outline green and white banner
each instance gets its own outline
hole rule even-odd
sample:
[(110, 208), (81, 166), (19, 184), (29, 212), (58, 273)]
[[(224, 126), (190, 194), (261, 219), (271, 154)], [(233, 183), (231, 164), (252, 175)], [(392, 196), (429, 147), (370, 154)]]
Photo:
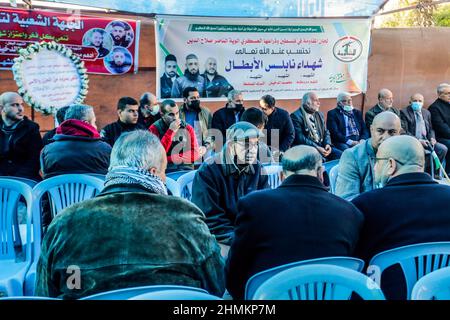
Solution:
[(277, 99), (299, 99), (305, 92), (316, 91), (321, 98), (336, 97), (339, 92), (344, 91), (356, 94), (366, 91), (371, 19), (288, 19), (189, 17), (156, 16), (157, 67), (157, 91), (160, 98), (181, 98), (183, 86), (198, 85), (201, 96), (213, 100), (222, 100), (232, 88), (242, 91), (246, 100), (257, 100), (266, 93), (272, 95)]

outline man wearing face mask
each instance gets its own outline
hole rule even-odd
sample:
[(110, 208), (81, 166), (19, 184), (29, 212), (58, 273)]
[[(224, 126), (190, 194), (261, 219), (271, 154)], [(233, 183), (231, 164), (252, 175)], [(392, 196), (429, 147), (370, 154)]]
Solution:
[(173, 84), (171, 94), (171, 98), (181, 98), (183, 92), (185, 88), (190, 87), (196, 87), (201, 95), (199, 96), (204, 96), (205, 86), (205, 79), (201, 75), (199, 71), (199, 62), (198, 57), (194, 54), (190, 54), (186, 56), (186, 68), (183, 76), (176, 79)]
[(401, 110), (401, 114), (402, 126), (406, 133), (407, 134), (416, 137), (420, 142), (426, 151), (426, 169), (431, 165), (429, 159), (431, 150), (433, 148), (442, 164), (448, 151), (446, 146), (436, 141), (435, 137), (435, 133), (432, 126), (431, 115), (429, 111), (423, 107), (424, 98), (422, 94), (417, 93), (411, 96), (409, 105)]
[[(212, 122), (212, 128), (217, 130), (215, 137), (215, 144), (216, 150), (220, 150), (226, 138), (226, 132), (228, 128), (240, 120), (242, 115), (245, 110), (243, 105), (244, 101), (243, 95), (241, 91), (233, 90), (228, 93), (228, 101), (226, 106), (214, 112)], [(220, 137), (216, 136), (220, 133)]]
[(375, 116), (380, 113), (384, 111), (389, 111), (395, 113), (400, 118), (400, 110), (393, 106), (393, 93), (389, 90), (384, 88), (379, 91), (378, 96), (378, 103), (373, 107), (366, 112), (365, 117), (365, 121), (366, 125), (369, 130)]
[(261, 163), (257, 160), (258, 140), (263, 134), (253, 125), (247, 122), (238, 122), (229, 128), (226, 143), (221, 152), (207, 159), (197, 171), (193, 183), (191, 201), (199, 207), (205, 214), (208, 227), (221, 246), (223, 255), (226, 255), (234, 235), (234, 226), (237, 213), (237, 203), (240, 198), (249, 193), (258, 190), (268, 188), (268, 177), (264, 173)]
[[(377, 152), (375, 162), (375, 182), (384, 188), (364, 193), (351, 201), (364, 214), (364, 222), (354, 256), (362, 258), (368, 267), (371, 258), (381, 252), (402, 246), (419, 243), (441, 241), (450, 241), (450, 218), (448, 207), (450, 200), (450, 187), (433, 181), (429, 175), (424, 172), (424, 154), (422, 145), (416, 138), (406, 135), (389, 138), (381, 144)], [(395, 270), (388, 270), (383, 273), (381, 280), (381, 287), (387, 299), (406, 299), (403, 276)]]
[(371, 190), (375, 188), (373, 168), (375, 163), (374, 161), (375, 155), (380, 144), (385, 140), (393, 136), (400, 134), (401, 124), (400, 118), (391, 112), (382, 112), (375, 117), (371, 127), (371, 138), (360, 144), (344, 151), (340, 160), (335, 194), (347, 200), (351, 200), (361, 193)]
[(342, 151), (364, 142), (369, 136), (366, 126), (363, 120), (361, 111), (353, 108), (351, 95), (346, 92), (340, 92), (337, 97), (337, 107), (329, 111), (327, 115), (327, 127), (330, 132), (332, 144)]
[(139, 103), (139, 112), (138, 123), (142, 124), (145, 128), (149, 128), (152, 124), (161, 118), (160, 113), (160, 108), (159, 104), (155, 95), (149, 92), (145, 92), (141, 97)]
[(299, 145), (308, 145), (316, 148), (325, 160), (330, 160), (339, 159), (342, 153), (340, 150), (331, 146), (330, 132), (326, 129), (323, 113), (319, 111), (320, 103), (319, 99), (316, 93), (312, 92), (306, 92), (302, 99), (302, 103), (298, 110), (291, 114), (291, 117), (295, 132), (295, 138), (292, 146)]

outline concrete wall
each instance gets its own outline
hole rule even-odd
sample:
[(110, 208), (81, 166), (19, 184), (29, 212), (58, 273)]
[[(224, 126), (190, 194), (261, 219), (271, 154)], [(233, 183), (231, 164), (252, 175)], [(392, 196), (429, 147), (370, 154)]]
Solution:
[[(419, 92), (425, 95), (425, 105), (428, 106), (436, 97), (435, 89), (438, 84), (444, 82), (450, 82), (450, 28), (419, 28), (415, 29), (375, 29), (372, 33), (372, 50), (369, 58), (368, 81), (368, 91), (365, 96), (359, 95), (353, 99), (355, 107), (366, 111), (377, 102), (377, 91), (384, 87), (391, 89), (394, 94), (394, 105), (398, 107), (404, 107), (413, 93)], [(99, 129), (111, 122), (116, 120), (116, 103), (121, 96), (131, 96), (138, 99), (144, 91), (156, 92), (156, 78), (155, 37), (153, 19), (138, 17), (142, 22), (139, 49), (139, 70), (137, 74), (132, 74), (117, 76), (89, 75), (89, 92), (86, 100), (87, 104), (94, 106), (97, 117), (97, 125)], [(0, 71), (0, 92), (18, 90), (10, 71)], [(53, 128), (53, 117), (49, 116), (45, 117), (36, 111), (35, 120), (40, 124), (42, 132)], [(299, 106), (300, 97), (293, 97), (293, 100), (280, 100), (279, 106), (284, 108), (291, 112)], [(335, 99), (322, 99), (321, 104), (321, 110), (325, 113), (335, 107)], [(203, 103), (213, 111), (223, 106), (223, 102)], [(245, 107), (258, 106), (258, 101), (246, 101)], [(26, 115), (31, 116), (31, 109), (27, 108)], [(137, 18), (128, 16), (121, 16), (128, 18)]]

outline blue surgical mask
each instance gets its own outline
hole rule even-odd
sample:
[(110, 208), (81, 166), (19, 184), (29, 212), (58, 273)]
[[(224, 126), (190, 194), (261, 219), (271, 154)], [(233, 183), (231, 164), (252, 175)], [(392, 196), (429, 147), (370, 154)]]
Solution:
[(412, 101), (411, 106), (414, 111), (420, 111), (423, 105), (423, 103), (419, 102), (413, 102)]

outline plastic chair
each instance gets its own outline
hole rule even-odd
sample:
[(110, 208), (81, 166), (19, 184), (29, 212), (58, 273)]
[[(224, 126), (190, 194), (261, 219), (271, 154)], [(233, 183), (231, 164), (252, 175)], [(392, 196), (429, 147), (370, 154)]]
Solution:
[(328, 161), (324, 163), (323, 164), (324, 168), (325, 166), (325, 171), (329, 173), (330, 173), (332, 168), (339, 164), (339, 159), (335, 160)]
[(0, 300), (57, 300), (62, 301), (62, 299), (46, 297), (36, 296), (12, 296), (10, 297), (0, 298)]
[(198, 292), (190, 290), (177, 289), (175, 290), (168, 290), (158, 291), (147, 293), (130, 298), (129, 300), (224, 300), (208, 293)]
[(335, 194), (337, 178), (338, 177), (338, 173), (339, 165), (336, 165), (332, 167), (329, 173), (330, 186), (330, 190), (332, 194)]
[(321, 264), (334, 265), (343, 267), (348, 268), (360, 272), (363, 270), (364, 265), (364, 261), (360, 259), (356, 258), (348, 257), (329, 257), (313, 259), (299, 261), (286, 264), (269, 269), (258, 273), (249, 278), (246, 284), (245, 293), (245, 300), (251, 300), (259, 286), (268, 279), (282, 271), (286, 270), (293, 267), (312, 264)]
[[(33, 199), (31, 187), (23, 182), (10, 179), (0, 179), (0, 274), (0, 294), (5, 294), (8, 296), (22, 296), (24, 292), (23, 287), (25, 276), (31, 264), (32, 256), (32, 249), (31, 240), (32, 226), (31, 228)], [(26, 219), (26, 241), (25, 248), (20, 247), (25, 253), (24, 261), (18, 262), (17, 256), (14, 247), (15, 243), (21, 243), (20, 236), (18, 229), (14, 227), (14, 220), (13, 216), (17, 215), (18, 204), (22, 196), (25, 201), (27, 206)]]
[(22, 182), (26, 184), (32, 188), (38, 183), (37, 181), (30, 179), (21, 177), (9, 176), (0, 176), (0, 179), (11, 179), (13, 180)]
[(166, 186), (167, 188), (173, 196), (181, 197), (181, 193), (180, 188), (178, 182), (171, 178), (167, 177), (166, 178)]
[(156, 291), (173, 290), (180, 290), (196, 292), (207, 294), (208, 292), (203, 289), (195, 287), (182, 286), (176, 285), (153, 285), (149, 286), (145, 286), (128, 288), (114, 290), (100, 293), (84, 297), (78, 300), (127, 300), (133, 297), (152, 292)]
[(353, 291), (365, 300), (385, 300), (384, 296), (380, 288), (374, 281), (363, 274), (353, 270), (339, 266), (319, 264), (312, 264), (310, 265), (298, 266), (283, 271), (266, 280), (256, 291), (253, 300), (349, 300)]
[(263, 167), (266, 172), (268, 176), (268, 182), (270, 186), (271, 189), (274, 189), (278, 187), (281, 183), (281, 181), (280, 174), (282, 170), (282, 166), (280, 165), (268, 165)]
[(67, 174), (53, 177), (45, 180), (39, 183), (34, 187), (33, 192), (34, 203), (33, 208), (33, 228), (34, 240), (33, 263), (25, 279), (25, 295), (34, 295), (34, 285), (37, 261), (40, 255), (41, 243), (41, 206), (40, 204), (42, 196), (47, 193), (50, 195), (51, 211), (53, 217), (67, 207), (79, 202), (92, 198), (96, 195), (103, 189), (104, 181), (96, 177), (85, 174)]
[(414, 286), (412, 292), (411, 296), (411, 300), (450, 300), (450, 267), (446, 267), (432, 272), (420, 278)]
[(396, 264), (400, 264), (406, 281), (407, 291), (407, 299), (410, 299), (412, 289), (418, 280), (427, 274), (436, 270), (446, 267), (450, 265), (450, 242), (430, 242), (405, 246), (385, 251), (376, 255), (371, 259), (368, 271), (377, 272), (380, 279), (384, 270)]
[(188, 172), (179, 177), (177, 181), (179, 188), (181, 197), (190, 201), (192, 197), (192, 187), (193, 181), (196, 173), (196, 169), (192, 171)]

